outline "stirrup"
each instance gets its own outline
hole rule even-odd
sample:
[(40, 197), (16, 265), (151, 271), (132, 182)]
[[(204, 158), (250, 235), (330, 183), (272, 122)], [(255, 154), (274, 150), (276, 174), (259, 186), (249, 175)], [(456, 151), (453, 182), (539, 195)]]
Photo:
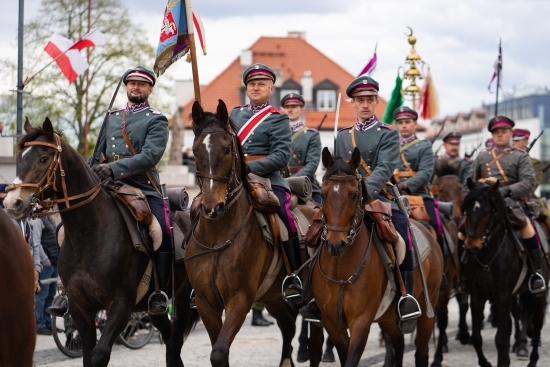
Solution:
[[(546, 289), (546, 283), (544, 277), (539, 273), (535, 271), (530, 277), (529, 279), (528, 286), (530, 293), (535, 294), (543, 293)], [(540, 279), (542, 283), (542, 287), (538, 288), (532, 288), (532, 283), (537, 280), (536, 278)]]
[[(168, 307), (169, 299), (167, 295), (164, 291), (161, 290), (153, 292), (149, 297), (148, 300), (148, 313), (152, 315), (159, 315), (166, 314), (168, 310)], [(156, 312), (151, 311), (151, 301), (153, 297), (159, 295), (163, 297), (165, 302), (166, 306), (164, 311), (154, 311)]]
[[(295, 283), (302, 291), (302, 282), (300, 278), (296, 274), (292, 273), (292, 274), (286, 276), (283, 281), (281, 286), (282, 288), (282, 297), (288, 302), (293, 304), (297, 304), (303, 302), (302, 296), (301, 292), (297, 293), (292, 293), (288, 294), (287, 292)], [(289, 285), (285, 287), (285, 286), (290, 279), (294, 279)]]
[(195, 291), (196, 290), (192, 289), (190, 294), (189, 305), (191, 309), (195, 309), (197, 308), (195, 296)]
[[(418, 301), (411, 295), (407, 294), (399, 299), (397, 307), (399, 319), (402, 321), (405, 321), (415, 319), (421, 316), (421, 312), (420, 307)], [(411, 302), (412, 302), (413, 307), (417, 309), (415, 310), (408, 311), (401, 315), (401, 306), (411, 307)]]
[[(307, 305), (300, 308), (299, 311), (300, 315), (303, 317), (304, 321), (311, 323), (317, 326), (322, 327), (322, 321), (320, 315), (317, 314), (318, 313), (320, 314), (320, 311), (318, 307), (315, 302), (315, 299), (312, 299)], [(314, 307), (318, 309), (314, 310)]]

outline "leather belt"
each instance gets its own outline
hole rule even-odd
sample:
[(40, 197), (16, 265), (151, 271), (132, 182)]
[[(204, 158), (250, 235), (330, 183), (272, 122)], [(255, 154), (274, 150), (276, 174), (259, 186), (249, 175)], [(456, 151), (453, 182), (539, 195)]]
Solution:
[(267, 157), (267, 155), (249, 155), (244, 157), (246, 162), (254, 161), (260, 159)]
[(131, 158), (133, 156), (127, 155), (115, 155), (113, 156), (108, 156), (107, 159), (107, 163), (109, 163), (120, 160), (121, 159), (127, 158)]

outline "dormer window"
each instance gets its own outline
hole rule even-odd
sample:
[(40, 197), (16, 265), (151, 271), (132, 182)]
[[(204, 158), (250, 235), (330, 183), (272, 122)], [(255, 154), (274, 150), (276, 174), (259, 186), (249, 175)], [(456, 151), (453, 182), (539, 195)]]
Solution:
[(334, 111), (336, 107), (336, 92), (333, 90), (319, 90), (316, 95), (317, 107), (317, 111)]

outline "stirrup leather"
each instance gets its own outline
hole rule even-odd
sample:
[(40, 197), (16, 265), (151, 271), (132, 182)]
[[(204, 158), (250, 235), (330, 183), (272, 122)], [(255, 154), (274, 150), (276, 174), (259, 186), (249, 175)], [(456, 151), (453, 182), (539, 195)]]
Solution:
[[(421, 316), (421, 312), (419, 304), (417, 300), (412, 296), (408, 294), (404, 295), (406, 296), (403, 296), (399, 299), (397, 307), (399, 319), (403, 321), (415, 319)], [(416, 306), (416, 311), (409, 312), (405, 314), (401, 314), (401, 306), (405, 304), (402, 302), (412, 302), (410, 301), (415, 302), (412, 304)]]
[[(546, 283), (544, 278), (541, 274), (537, 272), (533, 272), (530, 277), (529, 279), (528, 286), (529, 290), (532, 294), (536, 294), (544, 292), (546, 289)], [(533, 289), (532, 286), (533, 282), (537, 280), (538, 277), (542, 283), (542, 287)]]

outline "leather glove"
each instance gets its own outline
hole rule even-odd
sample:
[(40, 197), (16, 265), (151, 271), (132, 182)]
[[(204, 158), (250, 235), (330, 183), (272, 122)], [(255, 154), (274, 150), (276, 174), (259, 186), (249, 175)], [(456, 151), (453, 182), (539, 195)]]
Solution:
[(94, 166), (92, 169), (100, 178), (102, 180), (112, 177), (113, 172), (109, 164), (101, 164)]
[(500, 187), (499, 190), (500, 194), (505, 198), (510, 196), (511, 192), (510, 188), (506, 186), (507, 187)]
[(409, 190), (407, 184), (404, 182), (399, 182), (397, 185), (398, 188), (401, 193), (404, 194), (409, 193)]

